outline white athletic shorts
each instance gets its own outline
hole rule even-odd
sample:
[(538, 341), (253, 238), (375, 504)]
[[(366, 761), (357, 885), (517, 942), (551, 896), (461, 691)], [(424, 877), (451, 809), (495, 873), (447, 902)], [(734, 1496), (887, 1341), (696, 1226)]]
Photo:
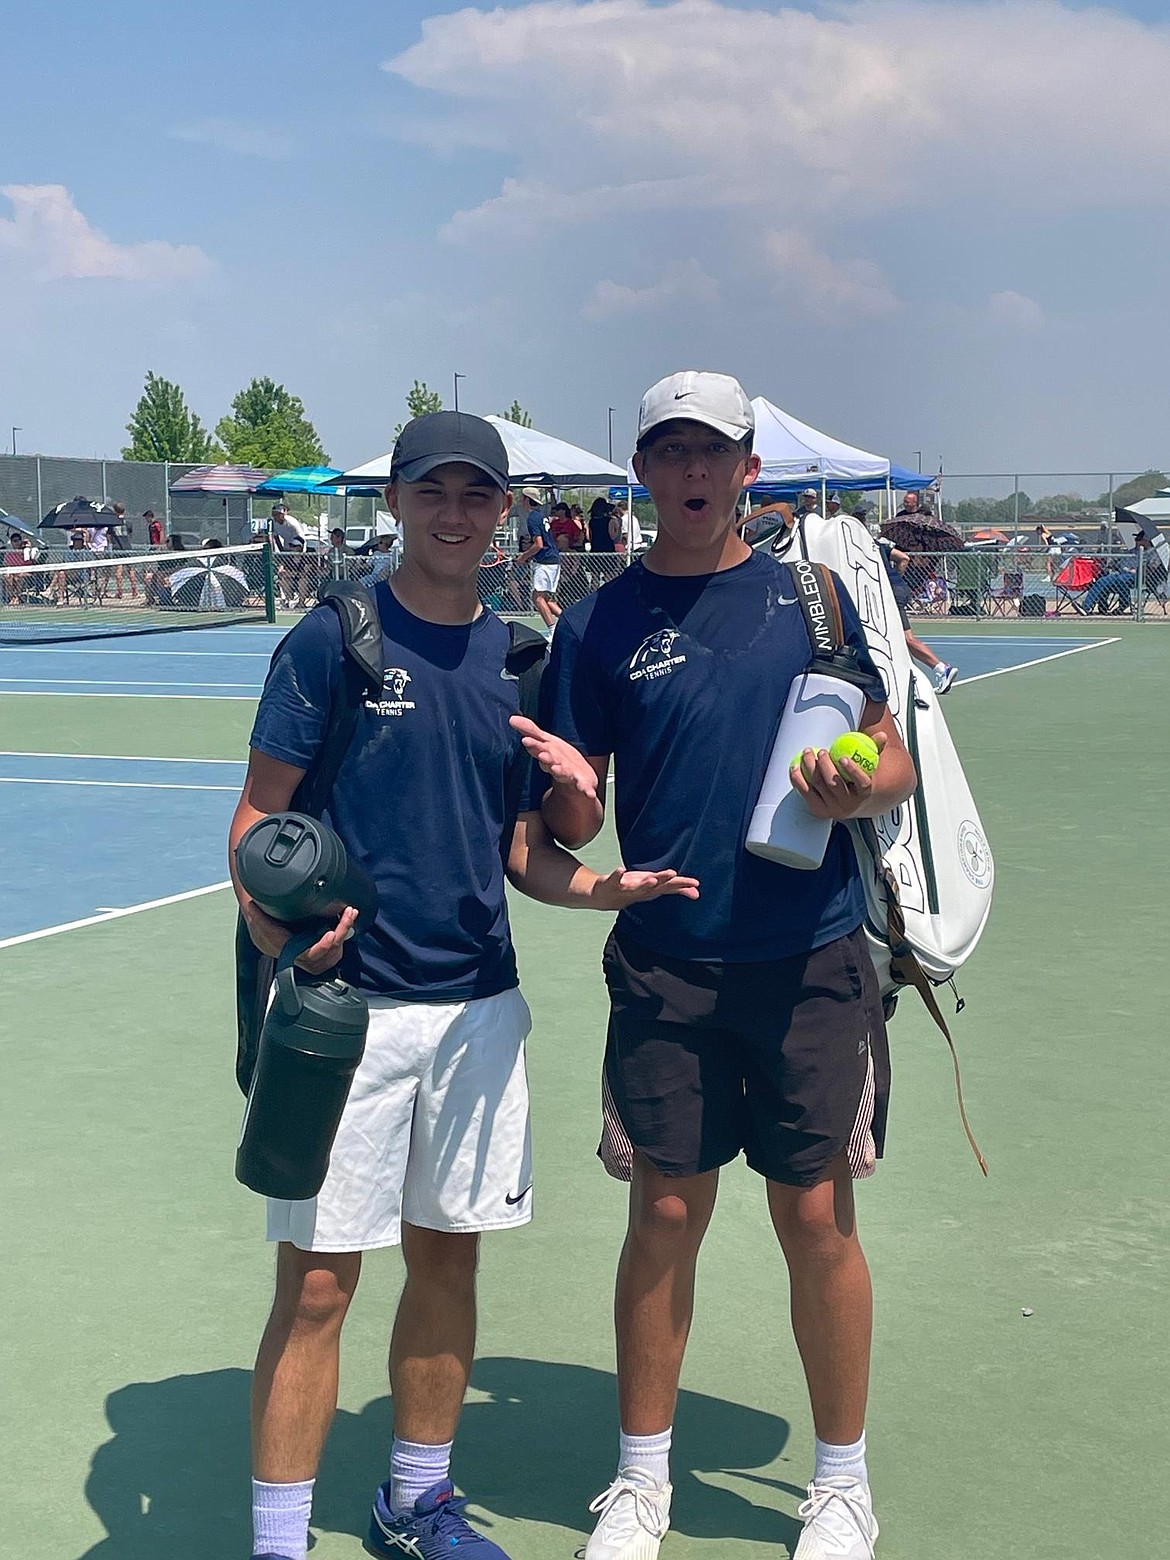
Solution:
[(560, 564), (538, 564), (533, 567), (532, 584), (532, 590), (534, 594), (539, 593), (555, 595), (558, 588), (561, 569)]
[(402, 1222), (441, 1231), (476, 1232), (524, 1225), (532, 1216), (531, 1138), (524, 1046), (532, 1018), (521, 992), (514, 988), (497, 995), (460, 1003), (426, 1004), (371, 997), (368, 1040), (338, 1130), (326, 1179), (317, 1198), (297, 1201), (268, 1199), (268, 1239), (319, 1252), (355, 1252), (399, 1244)]

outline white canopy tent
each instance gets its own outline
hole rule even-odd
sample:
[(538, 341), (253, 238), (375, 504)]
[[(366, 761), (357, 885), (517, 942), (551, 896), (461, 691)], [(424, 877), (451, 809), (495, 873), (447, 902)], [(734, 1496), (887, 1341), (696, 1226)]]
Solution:
[(752, 402), (756, 420), (754, 447), (762, 462), (760, 483), (790, 482), (806, 477), (813, 486), (820, 487), (834, 483), (867, 482), (876, 487), (887, 483), (892, 469), (889, 460), (848, 445), (803, 423), (763, 397), (756, 397)]
[[(590, 486), (608, 487), (612, 484), (626, 485), (627, 477), (624, 469), (584, 449), (535, 429), (525, 427), (496, 416), (488, 416), (485, 420), (492, 424), (500, 435), (508, 455), (510, 481), (513, 485)], [(391, 451), (332, 480), (339, 486), (387, 483), (390, 477)]]

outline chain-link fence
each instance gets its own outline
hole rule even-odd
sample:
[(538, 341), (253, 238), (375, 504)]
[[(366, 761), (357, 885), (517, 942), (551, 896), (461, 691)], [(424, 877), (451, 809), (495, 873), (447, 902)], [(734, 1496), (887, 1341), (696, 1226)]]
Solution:
[(909, 615), (922, 617), (1005, 618), (1034, 619), (1083, 616), (1144, 619), (1167, 615), (1167, 568), (1156, 550), (1149, 547), (1100, 546), (1089, 548), (1054, 545), (1050, 547), (971, 548), (943, 553), (912, 552), (894, 579)]
[[(265, 515), (272, 500), (258, 497), (250, 503), (246, 495), (228, 497), (191, 493), (171, 493), (171, 484), (193, 467), (190, 463), (140, 462), (0, 454), (0, 510), (34, 530), (55, 506), (79, 496), (107, 502), (121, 502), (126, 508), (128, 540), (135, 550), (144, 549), (147, 541), (144, 512), (151, 509), (170, 534), (182, 535), (190, 547), (211, 536), (227, 544), (243, 544), (253, 540), (249, 514)], [(306, 522), (374, 526), (374, 500), (330, 495), (288, 495), (288, 506)]]
[[(533, 564), (519, 562), (514, 554), (495, 544), (480, 564), (478, 585), (481, 601), (502, 616), (539, 616), (534, 597), (535, 584), (554, 585), (549, 593), (562, 608), (574, 604), (621, 573), (629, 561), (624, 553), (564, 553), (552, 579), (535, 580)], [(397, 549), (386, 552), (377, 551), (363, 555), (334, 551), (323, 553), (277, 553), (276, 560), (278, 606), (286, 610), (313, 604), (324, 580), (338, 577), (371, 584), (390, 575), (398, 563)]]

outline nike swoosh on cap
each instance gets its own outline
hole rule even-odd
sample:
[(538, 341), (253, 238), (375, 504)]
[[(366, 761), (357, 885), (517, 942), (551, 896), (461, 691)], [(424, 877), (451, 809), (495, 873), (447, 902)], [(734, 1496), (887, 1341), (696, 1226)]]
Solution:
[(694, 392), (682, 392), (680, 393), (675, 393), (674, 398), (676, 400), (682, 399), (691, 396)]

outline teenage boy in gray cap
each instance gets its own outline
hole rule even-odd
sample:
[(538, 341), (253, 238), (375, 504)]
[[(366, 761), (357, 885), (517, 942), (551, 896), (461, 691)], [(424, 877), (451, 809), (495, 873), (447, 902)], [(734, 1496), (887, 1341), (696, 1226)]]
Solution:
[[(314, 1478), (336, 1402), (340, 1332), (367, 1250), (401, 1244), (407, 1273), (389, 1349), (395, 1425), (388, 1480), (376, 1491), (365, 1547), (375, 1556), (507, 1560), (503, 1550), (468, 1524), (449, 1477), (451, 1450), (474, 1353), (479, 1233), (522, 1226), (532, 1217), (532, 1171), (524, 1045), (531, 1018), (520, 992), (504, 893), (505, 867), (523, 890), (551, 902), (613, 911), (642, 897), (683, 891), (673, 872), (596, 874), (539, 839), (516, 849), (514, 765), (527, 766), (516, 729), (519, 687), (507, 664), (509, 631), (477, 598), (478, 566), (509, 503), (506, 452), (493, 426), (466, 413), (440, 412), (408, 423), (395, 445), (386, 502), (403, 532), (403, 561), (392, 577), (373, 586), (383, 635), (384, 687), (366, 694), (324, 816), (378, 884), (380, 909), (374, 925), (351, 939), (352, 909), (297, 962), (313, 973), (334, 967), (366, 995), (371, 1009), (367, 1045), (340, 1124), (324, 1185), (315, 1200), (268, 1202), (268, 1235), (278, 1246), (275, 1300), (257, 1358), (253, 1392), (255, 1560), (305, 1560)], [(308, 613), (275, 651), (253, 728), (248, 774), (231, 828), (231, 855), (246, 829), (266, 814), (284, 810), (319, 753), (333, 701), (345, 695), (341, 621), (327, 604)], [(252, 940), (266, 954), (278, 955), (289, 930), (268, 918), (235, 884)], [(557, 790), (595, 777), (564, 744), (548, 758)]]
[[(721, 374), (686, 372), (657, 383), (642, 400), (634, 468), (658, 509), (658, 538), (643, 558), (560, 619), (529, 752), (554, 773), (561, 760), (541, 747), (545, 731), (572, 742), (597, 775), (594, 790), (554, 784), (541, 802), (543, 822), (570, 849), (593, 839), (602, 824), (611, 758), (615, 762), (614, 807), (624, 860), (647, 871), (668, 863), (701, 886), (696, 900), (681, 894), (623, 910), (603, 956), (611, 1009), (604, 1068), (602, 1157), (611, 1173), (631, 1179), (628, 1231), (617, 1274), (616, 1315), (620, 1434), (617, 1476), (592, 1505), (598, 1517), (585, 1560), (654, 1560), (669, 1523), (671, 1427), (691, 1313), (698, 1251), (714, 1207), (720, 1167), (743, 1153), (764, 1182), (767, 1206), (790, 1273), (792, 1324), (806, 1374), (817, 1440), (797, 1560), (870, 1560), (877, 1533), (866, 1472), (864, 1430), (871, 1337), (871, 1283), (856, 1228), (852, 1178), (872, 1172), (884, 1135), (889, 1062), (880, 997), (865, 938), (862, 886), (847, 830), (835, 828), (821, 869), (789, 870), (745, 852), (746, 829), (792, 682), (808, 665), (813, 649), (788, 571), (770, 556), (751, 550), (735, 532), (737, 499), (758, 473), (752, 406), (737, 381)], [(879, 815), (909, 798), (916, 781), (848, 594), (838, 585), (845, 636), (867, 681), (861, 723), (883, 751), (875, 775), (808, 749), (793, 766), (793, 783), (816, 816), (836, 822)]]

